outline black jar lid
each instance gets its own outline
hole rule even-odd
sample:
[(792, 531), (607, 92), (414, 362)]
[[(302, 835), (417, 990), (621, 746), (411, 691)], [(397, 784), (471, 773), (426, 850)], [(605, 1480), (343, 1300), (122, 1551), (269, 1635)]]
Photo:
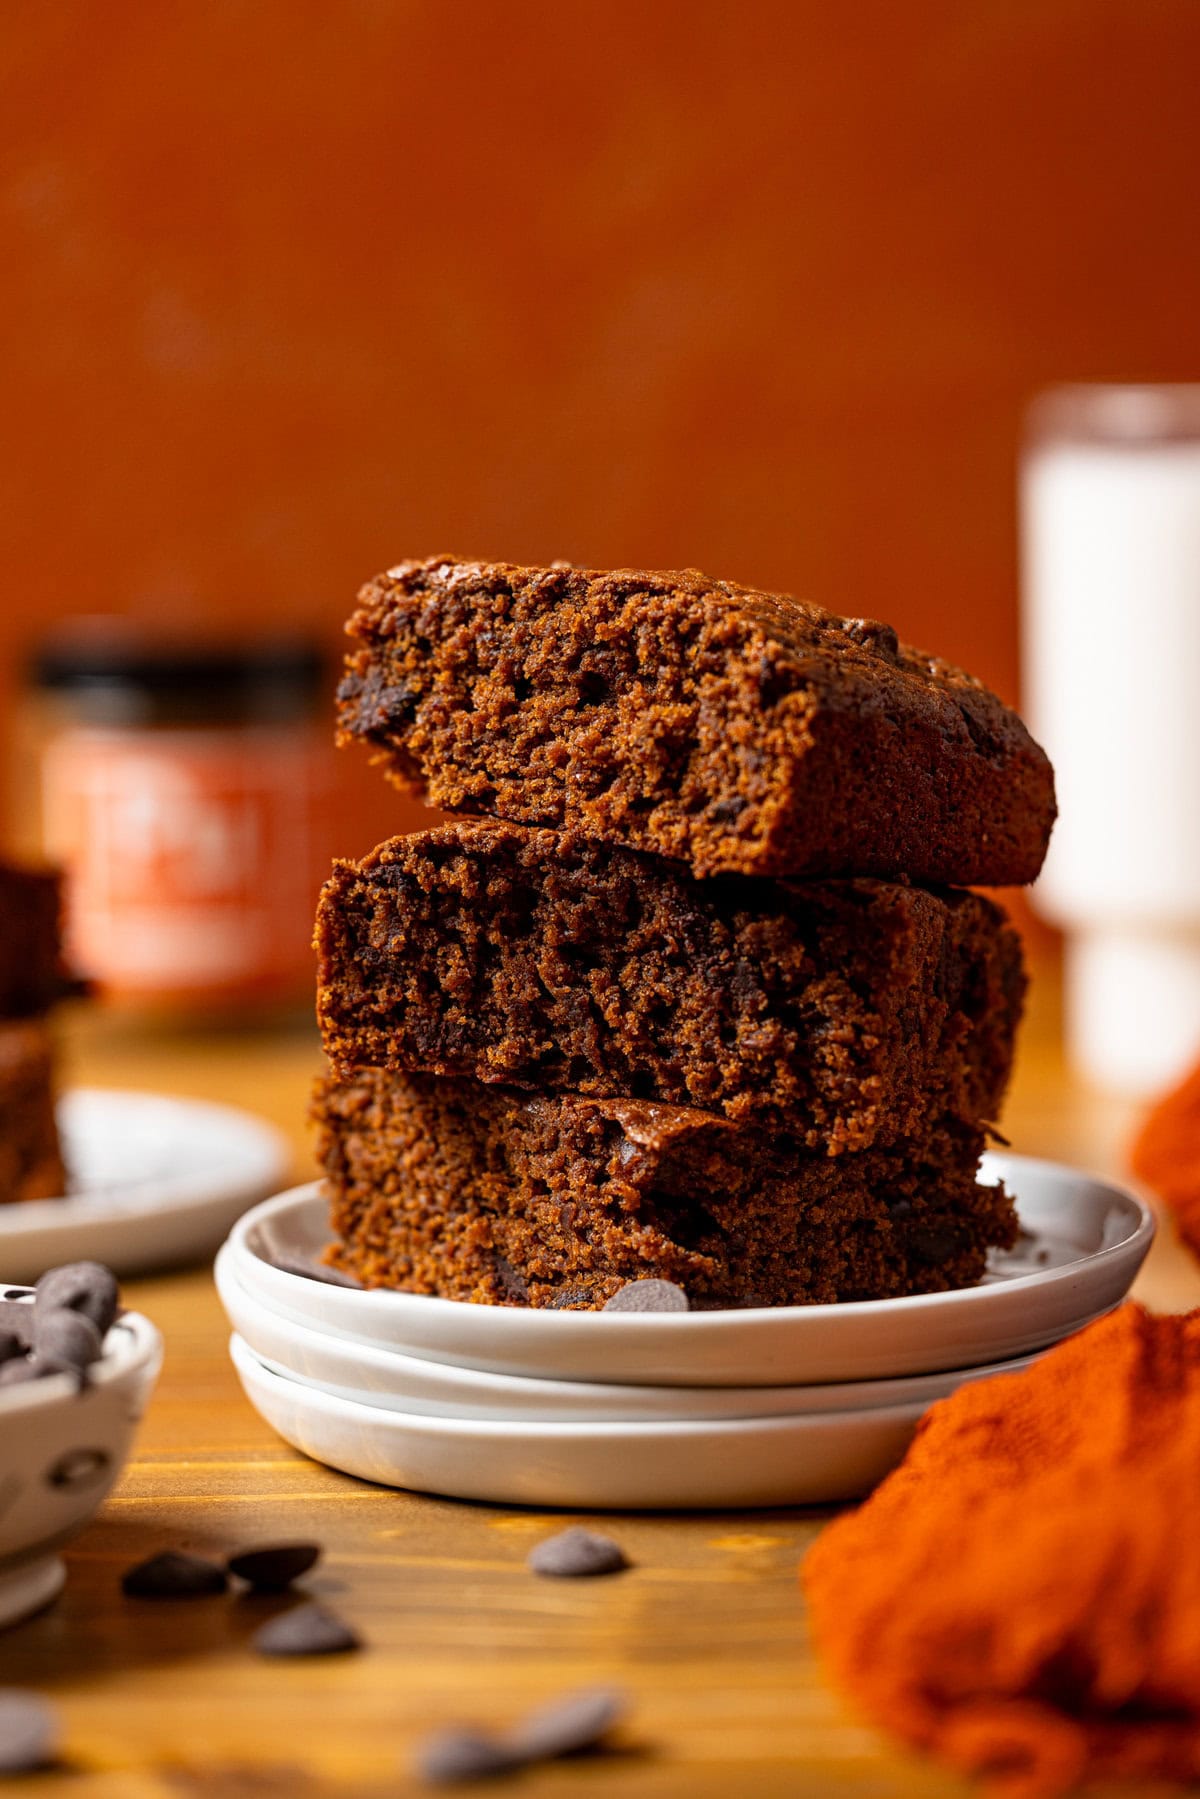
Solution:
[(35, 651), (30, 672), (35, 687), (60, 696), (84, 723), (137, 726), (185, 726), (275, 724), (299, 721), (313, 716), (321, 698), (326, 659), (316, 640), (293, 636), (270, 637), (244, 643), (153, 634), (114, 620), (82, 620), (65, 625)]

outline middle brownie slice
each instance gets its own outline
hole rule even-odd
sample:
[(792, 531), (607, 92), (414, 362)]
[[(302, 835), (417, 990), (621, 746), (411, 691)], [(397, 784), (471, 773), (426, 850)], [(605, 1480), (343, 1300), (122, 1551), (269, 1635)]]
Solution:
[(690, 1105), (785, 1131), (807, 1147), (834, 1154), (892, 1142), (940, 1116), (976, 1124), (995, 1119), (1007, 1079), (1024, 984), (1018, 938), (997, 906), (979, 895), (861, 879), (804, 884), (727, 876), (699, 882), (678, 865), (548, 830), (461, 820), (387, 842), (359, 863), (339, 862), (323, 892), (318, 914), (319, 1014), (326, 1050), (336, 1072), (376, 1066), (455, 1075), (549, 1091)]

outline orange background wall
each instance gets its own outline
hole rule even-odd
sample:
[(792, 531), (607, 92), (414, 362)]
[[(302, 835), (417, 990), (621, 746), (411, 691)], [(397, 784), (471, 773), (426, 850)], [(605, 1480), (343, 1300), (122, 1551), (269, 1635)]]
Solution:
[(1200, 7), (1195, 0), (822, 0), (821, 5), (688, 0), (470, 4), (465, 0), (8, 0), (0, 17), (0, 392), (0, 680), (10, 695), (18, 658), (52, 615), (110, 608), (251, 627), (262, 619), (316, 623), (333, 642), (358, 579), (402, 555), (447, 549), (519, 559), (694, 565), (896, 621), (906, 635), (973, 667), (1012, 694), (1016, 673), (1013, 459), (1023, 403), (1056, 378), (1196, 378), (1200, 371)]

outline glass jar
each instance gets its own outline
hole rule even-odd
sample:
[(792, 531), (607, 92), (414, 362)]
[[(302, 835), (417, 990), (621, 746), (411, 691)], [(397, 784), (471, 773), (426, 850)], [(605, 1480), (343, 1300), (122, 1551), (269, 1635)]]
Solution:
[(1030, 412), (1021, 479), (1025, 699), (1030, 725), (1055, 764), (1060, 813), (1034, 903), (1065, 930), (1064, 990), (1068, 1047), (1076, 1066), (1101, 1084), (1146, 1093), (1177, 1079), (1200, 1052), (1200, 386), (1085, 386), (1056, 389), (1040, 397)]
[(319, 718), (323, 670), (321, 653), (312, 642), (288, 640), (233, 646), (155, 639), (116, 626), (80, 623), (42, 645), (34, 664), (43, 849), (67, 870), (67, 948), (76, 969), (112, 998), (186, 1012), (270, 1008), (311, 997), (313, 982), (311, 939), (317, 892), (330, 867), (331, 731)]

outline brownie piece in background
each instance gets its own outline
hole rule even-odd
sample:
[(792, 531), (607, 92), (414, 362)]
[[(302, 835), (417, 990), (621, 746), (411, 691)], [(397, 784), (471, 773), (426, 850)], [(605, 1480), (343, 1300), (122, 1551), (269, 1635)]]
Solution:
[(0, 1022), (0, 1204), (55, 1197), (66, 1193), (67, 1177), (61, 1154), (55, 1120), (54, 1054), (50, 1033), (41, 1021)]
[(441, 558), (403, 563), (365, 586), (347, 628), (356, 641), (338, 697), (341, 739), (366, 738), (391, 776), (445, 809), (576, 830), (591, 838), (681, 860), (699, 874), (900, 876), (927, 883), (1006, 885), (1033, 881), (1041, 866), (1055, 814), (1053, 770), (1020, 719), (974, 677), (898, 642), (890, 625), (839, 617), (802, 602), (711, 579), (697, 572), (585, 571), (563, 565), (529, 568)]
[(975, 1174), (984, 1134), (955, 1122), (937, 1122), (895, 1146), (832, 1159), (702, 1111), (631, 1101), (539, 1096), (469, 1081), (372, 1070), (318, 1084), (312, 1109), (331, 1199), (335, 1265), (365, 1283), (477, 1302), (596, 1309), (628, 1281), (654, 1277), (678, 1283), (693, 1305), (735, 1307), (881, 1298), (968, 1285), (982, 1276), (989, 1247), (1010, 1247), (1017, 1235), (1013, 1207), (1002, 1187), (978, 1185)]
[(61, 878), (57, 870), (25, 867), (0, 859), (0, 1020), (39, 1014), (76, 988), (63, 969), (60, 936)]
[(386, 843), (360, 863), (338, 862), (317, 911), (318, 1011), (328, 1056), (337, 1073), (373, 1066), (458, 1075), (547, 1091), (692, 1105), (786, 1133), (803, 1146), (836, 1155), (911, 1136), (942, 1115), (976, 1126), (996, 1118), (1009, 1073), (1024, 984), (1019, 940), (998, 907), (979, 895), (866, 880), (808, 884), (732, 878), (696, 881), (677, 864), (546, 830), (460, 820)]

